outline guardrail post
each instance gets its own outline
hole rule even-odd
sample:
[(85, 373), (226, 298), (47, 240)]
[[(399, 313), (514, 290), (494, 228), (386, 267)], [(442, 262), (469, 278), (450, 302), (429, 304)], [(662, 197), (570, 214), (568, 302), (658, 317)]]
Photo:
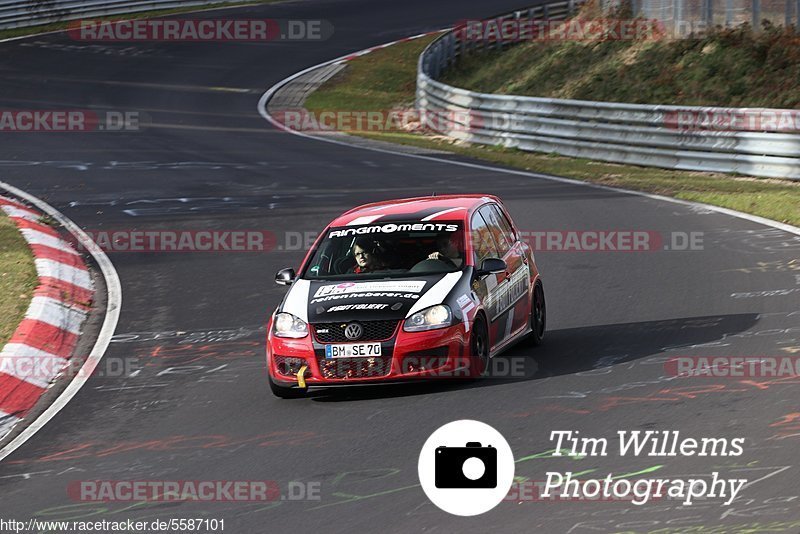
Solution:
[(703, 0), (703, 21), (706, 26), (706, 30), (711, 28), (713, 25), (713, 0)]
[(784, 26), (788, 28), (788, 27), (792, 25), (793, 11), (793, 6), (791, 0), (785, 0), (785, 11)]
[(733, 0), (726, 0), (725, 19), (725, 27), (731, 27), (733, 20), (733, 15), (734, 5)]
[(761, 8), (761, 4), (760, 0), (752, 0), (752, 23), (753, 31), (756, 32), (760, 31), (760, 22)]

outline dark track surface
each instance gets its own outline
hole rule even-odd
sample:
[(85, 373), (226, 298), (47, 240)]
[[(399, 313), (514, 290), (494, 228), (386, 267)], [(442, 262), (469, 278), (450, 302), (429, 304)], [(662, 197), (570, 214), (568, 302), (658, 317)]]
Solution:
[[(638, 532), (672, 527), (787, 522), (776, 531), (800, 532), (800, 498), (785, 503), (773, 498), (800, 495), (796, 462), (800, 425), (780, 423), (798, 411), (797, 380), (665, 379), (661, 360), (675, 355), (800, 355), (800, 295), (732, 297), (734, 293), (800, 288), (798, 237), (743, 220), (639, 196), (332, 145), (276, 132), (257, 113), (256, 104), (263, 91), (290, 74), (336, 56), (473, 17), (519, 7), (519, 1), (455, 2), (325, 0), (268, 5), (196, 15), (204, 17), (322, 18), (334, 23), (336, 35), (326, 43), (223, 44), (131, 43), (95, 46), (55, 34), (0, 45), (0, 105), (4, 108), (96, 108), (149, 113), (155, 126), (138, 133), (2, 134), (0, 178), (45, 199), (86, 229), (269, 229), (285, 244), (284, 232), (315, 232), (344, 209), (367, 201), (429, 193), (486, 192), (502, 196), (519, 227), (528, 230), (630, 229), (663, 232), (704, 232), (704, 251), (629, 253), (537, 253), (548, 300), (548, 337), (543, 348), (515, 348), (503, 358), (527, 358), (540, 369), (527, 379), (368, 389), (282, 402), (269, 394), (263, 370), (263, 323), (285, 291), (271, 281), (276, 269), (299, 264), (302, 250), (276, 250), (270, 253), (109, 254), (123, 283), (123, 308), (117, 334), (146, 333), (111, 344), (105, 358), (137, 358), (142, 371), (134, 377), (94, 377), (53, 421), (0, 465), (0, 518), (90, 519), (225, 518), (227, 532), (435, 532)], [(718, 499), (684, 508), (677, 503), (504, 503), (483, 516), (460, 520), (433, 507), (417, 485), (417, 455), (427, 436), (440, 425), (459, 418), (479, 419), (502, 431), (519, 458), (551, 449), (550, 430), (579, 430), (583, 436), (614, 438), (617, 430), (680, 430), (684, 437), (746, 437), (745, 454), (739, 458), (589, 458), (581, 460), (534, 459), (517, 464), (517, 475), (543, 481), (546, 470), (595, 470), (598, 478), (662, 465), (654, 474), (667, 478), (715, 471), (752, 480), (773, 475), (744, 489), (741, 500), (725, 508)], [(313, 502), (175, 504), (77, 503), (66, 496), (69, 481), (94, 479), (321, 481), (323, 499)]]

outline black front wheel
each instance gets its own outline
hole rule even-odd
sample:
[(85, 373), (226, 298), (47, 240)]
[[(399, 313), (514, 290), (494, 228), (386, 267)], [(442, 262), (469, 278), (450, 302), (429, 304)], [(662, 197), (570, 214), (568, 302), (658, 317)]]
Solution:
[(478, 316), (473, 324), (473, 331), (470, 340), (470, 376), (475, 377), (485, 376), (489, 367), (489, 343), (488, 328), (485, 321), (482, 316)]
[(543, 341), (546, 325), (546, 304), (543, 289), (541, 282), (537, 282), (534, 289), (531, 307), (531, 314), (530, 318), (531, 324), (531, 329), (530, 340), (533, 345), (540, 345)]

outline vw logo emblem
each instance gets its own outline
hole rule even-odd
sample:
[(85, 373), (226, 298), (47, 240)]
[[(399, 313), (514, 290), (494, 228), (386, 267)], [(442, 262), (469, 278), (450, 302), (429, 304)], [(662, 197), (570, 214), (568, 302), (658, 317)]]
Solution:
[(363, 334), (363, 330), (362, 326), (358, 323), (350, 323), (345, 327), (344, 332), (345, 337), (349, 340), (356, 340), (360, 338)]

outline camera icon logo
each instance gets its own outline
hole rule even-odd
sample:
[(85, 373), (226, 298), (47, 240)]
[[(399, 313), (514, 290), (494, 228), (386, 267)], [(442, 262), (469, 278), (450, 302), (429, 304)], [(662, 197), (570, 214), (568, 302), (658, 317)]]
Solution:
[(490, 446), (482, 447), (480, 442), (467, 442), (466, 447), (451, 447), (441, 446), (436, 449), (435, 464), (435, 487), (440, 488), (495, 488), (497, 484), (497, 450)]
[(432, 503), (446, 512), (461, 516), (472, 516), (487, 512), (496, 506), (507, 496), (513, 482), (514, 472), (514, 461), (513, 454), (507, 442), (499, 432), (487, 424), (472, 420), (459, 420), (444, 425), (435, 431), (425, 442), (419, 457), (418, 470), (421, 486)]

